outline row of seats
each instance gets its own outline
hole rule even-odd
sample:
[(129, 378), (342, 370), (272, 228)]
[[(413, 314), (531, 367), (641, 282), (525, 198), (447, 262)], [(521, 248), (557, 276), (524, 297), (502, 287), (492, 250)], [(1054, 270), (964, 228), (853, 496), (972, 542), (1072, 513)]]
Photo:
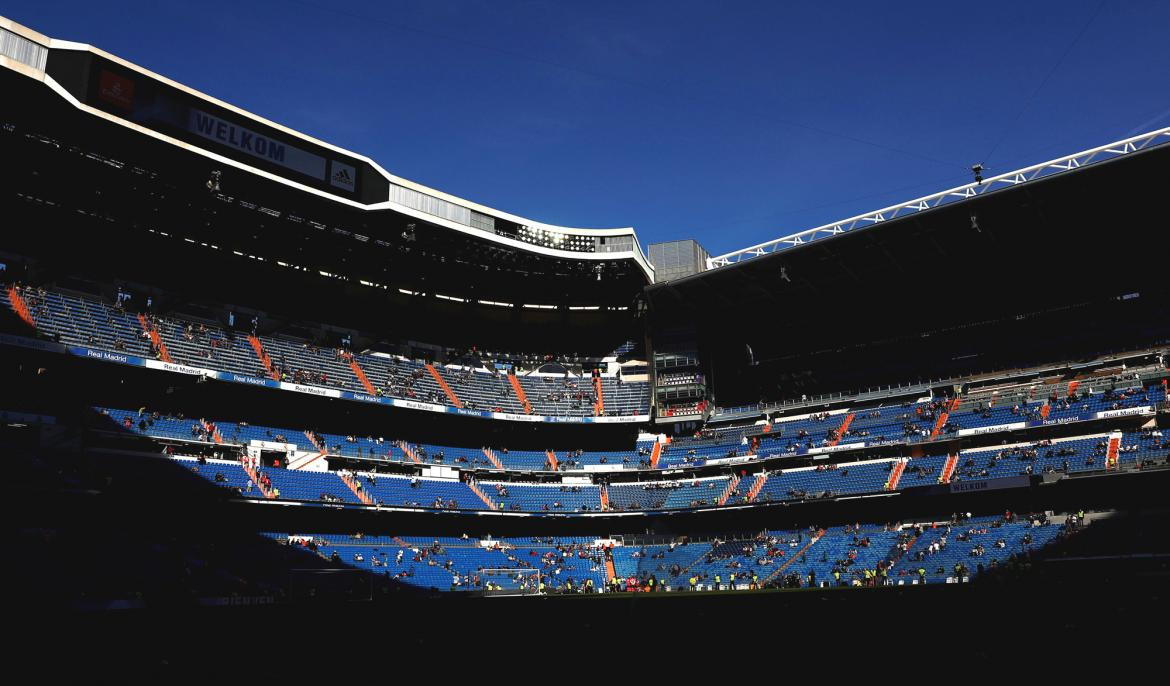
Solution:
[(592, 484), (556, 485), (543, 485), (484, 481), (479, 483), (480, 487), (492, 501), (498, 504), (502, 510), (513, 511), (567, 513), (597, 512), (602, 509), (601, 504), (600, 487)]
[(692, 508), (712, 507), (717, 504), (730, 483), (730, 477), (722, 476), (718, 477), (671, 482), (627, 483), (610, 485), (607, 490), (611, 508), (621, 511), (685, 509)]
[(769, 476), (756, 499), (757, 502), (798, 500), (876, 492), (882, 490), (889, 476), (893, 460), (882, 460), (872, 462), (852, 463), (782, 471)]

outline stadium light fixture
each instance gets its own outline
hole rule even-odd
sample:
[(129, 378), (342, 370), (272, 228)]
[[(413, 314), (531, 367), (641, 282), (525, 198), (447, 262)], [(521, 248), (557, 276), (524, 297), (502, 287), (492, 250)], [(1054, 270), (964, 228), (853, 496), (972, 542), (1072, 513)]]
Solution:
[(212, 193), (218, 193), (220, 190), (220, 180), (223, 173), (219, 170), (213, 170), (210, 174), (209, 178), (206, 184), (207, 189)]
[(982, 174), (984, 167), (980, 164), (976, 164), (971, 167), (971, 169), (974, 175), (975, 182), (978, 184), (983, 184), (983, 178)]

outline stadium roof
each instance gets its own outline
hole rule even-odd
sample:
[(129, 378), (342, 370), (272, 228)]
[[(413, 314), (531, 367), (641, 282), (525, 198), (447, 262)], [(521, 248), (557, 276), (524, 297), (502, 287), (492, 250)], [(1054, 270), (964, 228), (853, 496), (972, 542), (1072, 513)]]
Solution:
[(964, 200), (1005, 188), (1013, 187), (1155, 146), (1170, 142), (1170, 126), (1150, 132), (1023, 168), (841, 220), (836, 221), (722, 255), (708, 258), (708, 268), (723, 267), (818, 240)]
[[(219, 100), (87, 44), (54, 39), (0, 16), (0, 65), (42, 82), (77, 109), (216, 161), (323, 198), (363, 210), (391, 210), (511, 248), (559, 258), (601, 262), (629, 259), (638, 265), (647, 282), (654, 282), (654, 270), (644, 255), (633, 228), (585, 229), (547, 224), (462, 199), (394, 175), (370, 158), (322, 141)], [(146, 120), (133, 100), (135, 83), (140, 77), (214, 108), (211, 114), (192, 110), (205, 117), (212, 133), (199, 134), (191, 124), (187, 133), (203, 137), (176, 136), (174, 131), (164, 131)], [(63, 53), (89, 54), (112, 66), (114, 72), (107, 76), (127, 95), (120, 109), (98, 102), (93, 85), (79, 78), (75, 84), (62, 76), (78, 71), (72, 62), (58, 69)], [(259, 164), (261, 155), (238, 142), (244, 137), (258, 141), (264, 133), (276, 137), (275, 141), (307, 146), (311, 152), (293, 149), (289, 152), (316, 158), (315, 184), (292, 163)], [(367, 166), (371, 176), (364, 185), (377, 188), (375, 197), (361, 190), (361, 178)], [(516, 230), (496, 231), (496, 219)], [(241, 119), (256, 129), (233, 128)], [(358, 180), (342, 178), (348, 173), (357, 176)], [(223, 145), (207, 146), (206, 139)]]

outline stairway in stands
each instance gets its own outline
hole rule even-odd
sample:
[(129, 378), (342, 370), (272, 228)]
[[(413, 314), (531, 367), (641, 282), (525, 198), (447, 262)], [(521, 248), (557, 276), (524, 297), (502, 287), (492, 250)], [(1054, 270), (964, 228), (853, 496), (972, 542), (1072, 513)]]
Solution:
[(558, 471), (559, 464), (554, 451), (550, 450), (546, 450), (546, 454), (552, 471)]
[(525, 393), (515, 373), (509, 372), (508, 377), (515, 394), (523, 407), (526, 414), (532, 414), (533, 412)]
[(137, 318), (143, 330), (150, 338), (161, 360), (168, 363), (173, 363), (165, 344), (162, 340), (156, 328), (148, 321), (144, 315), (140, 313)]
[(36, 328), (36, 324), (26, 303), (14, 286), (10, 286), (7, 291), (10, 302), (14, 310), (23, 321), (31, 327)]
[(892, 572), (899, 561), (903, 560), (913, 547), (920, 537), (918, 536), (912, 536), (907, 542), (905, 550), (903, 550), (896, 545), (891, 548), (890, 552), (886, 556), (889, 561), (889, 571)]
[(600, 484), (600, 499), (601, 507), (603, 511), (609, 511), (610, 509), (608, 492), (607, 488), (605, 484)]
[(605, 563), (607, 578), (607, 583), (611, 582), (617, 576), (612, 554), (611, 548), (607, 547), (605, 549)]
[(372, 395), (377, 395), (377, 391), (366, 375), (354, 356), (351, 353), (348, 357), (349, 364), (355, 376), (368, 393)]
[(663, 449), (662, 441), (656, 440), (653, 445), (650, 460), (650, 465), (651, 469), (656, 469)]
[(592, 377), (595, 391), (596, 399), (594, 407), (595, 416), (600, 416), (604, 415), (604, 399), (601, 380), (599, 376)]
[(944, 484), (950, 483), (957, 468), (959, 457), (959, 453), (955, 453), (948, 456), (937, 483)]
[(497, 510), (501, 508), (487, 496), (477, 482), (470, 478), (467, 483), (470, 488), (484, 503), (490, 510)]
[(257, 472), (252, 467), (249, 459), (241, 459), (241, 465), (253, 483), (267, 499), (272, 499), (276, 497), (272, 490), (265, 487), (261, 481)]
[(949, 418), (949, 414), (956, 410), (961, 400), (957, 395), (951, 402), (944, 406), (944, 409), (940, 413), (930, 435), (931, 439), (937, 437), (941, 432), (945, 426)]
[(765, 578), (763, 583), (766, 584), (777, 578), (788, 568), (817, 543), (826, 533), (822, 528), (816, 535), (809, 540), (807, 544), (789, 558), (781, 565)]
[(895, 461), (889, 478), (884, 486), (884, 490), (888, 491), (892, 491), (896, 490), (901, 477), (906, 467), (907, 459), (902, 458)]
[(505, 471), (505, 469), (498, 457), (491, 448), (484, 447), (482, 451), (491, 464), (498, 470)]
[(459, 409), (463, 409), (463, 404), (453, 391), (437, 369), (429, 361), (425, 366), (428, 371), (439, 386), (443, 391), (453, 406)]
[(755, 502), (755, 501), (766, 482), (768, 477), (768, 473), (762, 470), (757, 476), (748, 494), (748, 502)]
[(280, 376), (274, 369), (271, 359), (264, 349), (260, 340), (254, 335), (249, 335), (248, 340), (269, 376), (273, 380), (280, 381)]
[(1112, 432), (1109, 437), (1105, 464), (1106, 471), (1113, 471), (1119, 469), (1119, 462), (1120, 444), (1122, 436), (1121, 432)]
[(338, 472), (338, 475), (341, 479), (361, 502), (367, 505), (374, 505), (373, 500), (360, 485), (356, 478), (352, 474)]
[(417, 456), (412, 446), (405, 441), (398, 441), (398, 445), (404, 452), (411, 461), (418, 464), (422, 464), (422, 461)]
[(731, 480), (727, 487), (719, 499), (717, 504), (721, 506), (725, 505), (727, 501), (741, 480), (738, 476), (733, 475)]
[(218, 429), (215, 425), (204, 420), (200, 420), (201, 425), (212, 437), (213, 441), (217, 444), (222, 444), (224, 441)]
[(841, 442), (854, 418), (854, 413), (848, 413), (841, 424), (836, 431), (836, 438), (829, 442), (829, 446), (835, 446)]

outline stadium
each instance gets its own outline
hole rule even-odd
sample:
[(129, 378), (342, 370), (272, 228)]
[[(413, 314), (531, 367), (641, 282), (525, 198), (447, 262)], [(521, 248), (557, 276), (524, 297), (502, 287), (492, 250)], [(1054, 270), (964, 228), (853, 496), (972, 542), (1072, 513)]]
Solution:
[[(881, 617), (896, 630), (921, 631), (917, 618), (941, 605), (986, 609), (965, 618), (971, 631), (997, 631), (1004, 615), (1027, 607), (1056, 631), (1095, 632), (1106, 617), (1140, 622), (1155, 616), (1166, 579), (1170, 425), (1170, 239), (1161, 216), (1170, 157), (1170, 127), (1068, 153), (715, 257), (691, 240), (642, 246), (633, 228), (558, 227), (464, 199), (389, 173), (375, 160), (291, 129), (89, 45), (52, 38), (0, 16), (2, 195), (0, 425), (19, 522), (16, 604), (90, 632), (109, 625), (160, 652), (175, 651), (158, 633), (194, 639), (193, 618), (267, 636), (307, 616), (374, 629), (407, 615), (417, 636), (445, 634), (451, 621), (522, 633), (561, 620), (602, 632), (620, 622), (655, 628), (637, 638), (673, 645), (672, 624), (800, 615), (799, 634), (840, 629), (839, 617)], [(127, 655), (98, 641), (110, 661)]]

